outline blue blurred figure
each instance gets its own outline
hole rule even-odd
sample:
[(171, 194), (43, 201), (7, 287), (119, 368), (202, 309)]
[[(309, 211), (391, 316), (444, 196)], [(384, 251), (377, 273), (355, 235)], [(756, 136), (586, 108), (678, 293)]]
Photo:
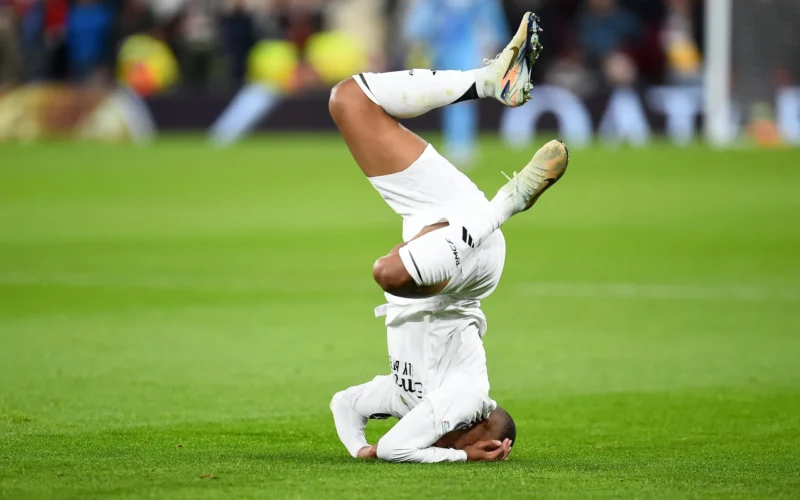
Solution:
[(92, 76), (97, 71), (104, 68), (109, 68), (113, 52), (112, 38), (115, 20), (115, 10), (110, 1), (100, 0), (77, 0), (72, 3), (68, 12), (66, 27), (66, 42), (70, 77), (76, 80), (83, 80)]
[[(405, 24), (405, 37), (416, 44), (424, 44), (431, 53), (434, 69), (449, 70), (472, 70), (482, 64), (482, 58), (494, 54), (510, 37), (500, 0), (416, 0), (411, 8)], [(478, 129), (478, 112), (475, 100), (448, 107), (443, 110), (443, 129), (446, 154), (459, 168), (466, 168), (474, 162), (475, 146)]]

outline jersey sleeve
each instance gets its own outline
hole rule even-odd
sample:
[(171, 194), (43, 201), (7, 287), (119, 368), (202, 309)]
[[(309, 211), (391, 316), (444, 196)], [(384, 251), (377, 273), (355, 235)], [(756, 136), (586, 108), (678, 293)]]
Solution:
[(370, 382), (349, 388), (335, 394), (331, 401), (330, 406), (333, 415), (338, 437), (353, 458), (357, 457), (358, 450), (368, 445), (364, 431), (369, 418), (381, 419), (393, 416), (401, 418), (393, 401), (395, 396), (393, 384), (390, 376), (377, 376)]
[(440, 448), (431, 446), (446, 433), (440, 425), (437, 429), (433, 406), (430, 401), (426, 399), (413, 409), (388, 432), (379, 442), (377, 448), (377, 455), (379, 459), (392, 462), (436, 463), (441, 462), (462, 462), (467, 460), (467, 453), (462, 450)]
[(496, 403), (488, 396), (489, 386), (486, 374), (485, 352), (478, 331), (474, 328), (468, 328), (459, 334), (460, 338), (453, 341), (453, 345), (457, 346), (459, 362), (463, 369), (449, 371), (439, 388), (426, 395), (425, 399), (411, 411), (379, 441), (377, 450), (378, 458), (395, 462), (417, 462), (422, 463), (467, 461), (467, 453), (461, 450), (437, 448), (432, 445), (448, 432), (468, 427), (488, 417), (496, 407)]

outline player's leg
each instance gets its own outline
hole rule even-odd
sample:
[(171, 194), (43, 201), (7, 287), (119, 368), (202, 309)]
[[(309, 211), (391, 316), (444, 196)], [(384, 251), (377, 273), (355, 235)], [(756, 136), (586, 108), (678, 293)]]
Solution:
[(378, 259), (373, 267), (373, 277), (384, 291), (396, 296), (414, 298), (432, 296), (445, 290), (451, 279), (461, 271), (463, 262), (493, 233), (513, 215), (530, 209), (542, 195), (562, 177), (569, 163), (569, 155), (566, 146), (561, 141), (551, 141), (541, 148), (529, 163), (506, 184), (480, 213), (473, 212), (460, 214), (460, 220), (449, 219), (447, 222), (428, 227), (412, 240), (395, 248), (387, 255)]
[(329, 108), (335, 122), (358, 164), (368, 177), (388, 175), (405, 170), (419, 158), (427, 146), (426, 142), (400, 125), (396, 120), (418, 116), (437, 108), (459, 102), (491, 96), (510, 106), (520, 106), (530, 99), (530, 71), (541, 49), (538, 40), (539, 27), (535, 15), (527, 13), (517, 33), (505, 50), (490, 64), (482, 68), (469, 71), (440, 71), (419, 69), (386, 73), (362, 73), (337, 85), (331, 93)]
[(486, 67), (470, 71), (436, 71), (419, 69), (415, 70), (375, 74), (360, 74), (339, 84), (333, 89), (329, 104), (330, 113), (357, 163), (368, 177), (384, 176), (404, 171), (420, 158), (427, 146), (427, 142), (400, 124), (397, 119), (415, 117), (437, 108), (464, 101), (486, 97), (483, 84), (492, 68)]
[(356, 162), (368, 177), (383, 176), (403, 171), (411, 165), (420, 157), (427, 146), (425, 141), (401, 125), (378, 105), (368, 98), (354, 79), (348, 79), (335, 86), (331, 94), (329, 105), (331, 115)]
[[(380, 74), (362, 74), (339, 85), (332, 93), (330, 107), (332, 115), (354, 157), (367, 176), (379, 179), (403, 172), (422, 160), (428, 144), (398, 124), (395, 118), (412, 117), (445, 105), (466, 100), (491, 96), (510, 106), (521, 105), (530, 98), (530, 72), (539, 52), (537, 19), (530, 13), (525, 16), (515, 37), (493, 63), (477, 71), (441, 71), (417, 70)], [(403, 297), (425, 297), (441, 292), (454, 275), (459, 272), (464, 259), (509, 217), (514, 207), (504, 195), (494, 209), (456, 214), (458, 220), (448, 217), (445, 224), (421, 235), (376, 262), (373, 271), (376, 281), (386, 292)], [(539, 184), (521, 183), (515, 178), (513, 191), (518, 191), (517, 186), (525, 187), (523, 195), (539, 197), (553, 179), (533, 176)], [(393, 185), (393, 189), (407, 192), (415, 186)], [(443, 185), (437, 194), (443, 198), (447, 189)], [(461, 181), (451, 176), (443, 180)], [(533, 163), (540, 163), (535, 156)], [(521, 174), (520, 179), (530, 178)]]
[[(331, 113), (354, 157), (367, 176), (378, 179), (402, 172), (422, 161), (428, 144), (396, 122), (396, 118), (417, 116), (435, 108), (462, 101), (491, 96), (510, 106), (519, 106), (530, 98), (530, 70), (541, 48), (538, 42), (539, 29), (536, 17), (529, 13), (524, 18), (517, 33), (503, 52), (488, 66), (474, 71), (443, 71), (417, 70), (379, 74), (361, 74), (338, 85), (332, 93), (330, 105)], [(446, 286), (472, 248), (479, 244), (480, 237), (472, 236), (465, 226), (448, 219), (445, 223), (426, 228), (410, 245), (415, 248), (413, 252), (401, 245), (376, 262), (373, 271), (375, 279), (384, 290), (395, 295), (409, 297), (423, 297), (436, 294)], [(494, 221), (469, 223), (480, 227), (475, 234), (491, 234), (500, 224)], [(442, 174), (442, 185), (432, 197), (444, 205), (441, 194), (450, 188), (450, 181), (461, 181)], [(435, 166), (437, 154), (432, 151), (430, 160)], [(400, 183), (418, 181), (418, 179), (397, 179)], [(401, 186), (413, 190), (415, 186)], [(399, 186), (388, 186), (391, 191)]]

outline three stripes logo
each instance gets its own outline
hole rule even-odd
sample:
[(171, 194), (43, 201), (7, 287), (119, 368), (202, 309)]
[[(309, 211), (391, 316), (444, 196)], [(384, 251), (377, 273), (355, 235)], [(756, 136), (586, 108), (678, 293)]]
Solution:
[(466, 228), (462, 226), (462, 238), (463, 242), (470, 246), (471, 248), (475, 248), (475, 245), (472, 237), (468, 232)]

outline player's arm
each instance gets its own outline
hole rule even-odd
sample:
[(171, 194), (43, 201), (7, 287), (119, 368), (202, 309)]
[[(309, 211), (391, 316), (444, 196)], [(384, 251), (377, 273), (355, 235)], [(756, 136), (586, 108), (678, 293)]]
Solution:
[(335, 426), (339, 438), (352, 457), (356, 458), (360, 449), (368, 446), (364, 432), (369, 416), (365, 416), (356, 411), (349, 398), (345, 395), (346, 391), (342, 391), (334, 396), (330, 404), (330, 408), (333, 414)]
[(510, 440), (500, 441), (480, 441), (462, 449), (444, 448), (435, 446), (442, 435), (436, 428), (435, 418), (432, 403), (426, 399), (413, 409), (380, 440), (376, 447), (362, 450), (362, 454), (368, 458), (373, 452), (376, 457), (382, 460), (392, 462), (404, 462), (427, 463), (475, 461), (497, 461), (506, 459), (511, 450), (511, 444)]
[(391, 400), (393, 388), (393, 383), (389, 376), (377, 376), (370, 382), (349, 388), (334, 395), (330, 404), (338, 437), (353, 458), (360, 458), (359, 451), (370, 446), (365, 437), (365, 428), (370, 417), (380, 416), (385, 418), (392, 414)]
[[(503, 441), (491, 440), (477, 442), (464, 448), (467, 457), (466, 461), (497, 461), (506, 460), (511, 450), (511, 442), (508, 440)], [(394, 454), (397, 458), (410, 457), (410, 460), (390, 460), (398, 462), (406, 461), (415, 462), (432, 462), (436, 460), (426, 460), (427, 456), (425, 450), (417, 450), (417, 454), (412, 450), (396, 450)], [(374, 459), (378, 458), (378, 445), (369, 445), (360, 449), (357, 454), (357, 458), (366, 459)], [(447, 449), (440, 447), (431, 447), (438, 449)]]

